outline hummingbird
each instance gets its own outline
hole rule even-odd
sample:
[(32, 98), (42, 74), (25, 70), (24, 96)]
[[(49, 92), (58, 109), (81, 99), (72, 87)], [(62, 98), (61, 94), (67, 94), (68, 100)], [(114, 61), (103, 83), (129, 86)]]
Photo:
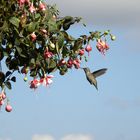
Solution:
[(96, 71), (92, 72), (89, 71), (91, 70), (87, 67), (81, 69), (85, 70), (84, 71), (86, 75), (86, 77), (90, 84), (96, 86), (94, 87), (98, 90), (96, 77), (103, 75), (107, 70), (106, 68), (100, 69)]

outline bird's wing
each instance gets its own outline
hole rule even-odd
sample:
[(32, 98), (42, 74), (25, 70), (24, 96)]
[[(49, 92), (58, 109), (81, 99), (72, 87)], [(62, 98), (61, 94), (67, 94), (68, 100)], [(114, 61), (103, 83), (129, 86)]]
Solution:
[(107, 70), (108, 69), (104, 68), (93, 72), (92, 74), (93, 74), (95, 78), (104, 74)]

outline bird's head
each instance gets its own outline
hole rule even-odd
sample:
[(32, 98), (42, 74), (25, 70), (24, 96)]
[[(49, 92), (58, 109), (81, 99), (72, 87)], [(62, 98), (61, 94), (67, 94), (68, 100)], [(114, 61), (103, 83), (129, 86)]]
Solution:
[(87, 67), (83, 68), (82, 69), (86, 72), (84, 73), (90, 72), (90, 69)]

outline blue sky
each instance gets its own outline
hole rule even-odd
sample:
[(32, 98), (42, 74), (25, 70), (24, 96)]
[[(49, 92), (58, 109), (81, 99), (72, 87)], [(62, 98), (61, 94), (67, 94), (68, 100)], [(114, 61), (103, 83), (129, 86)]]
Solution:
[[(29, 89), (29, 85), (23, 81), (23, 77), (19, 76), (16, 83), (11, 91), (7, 91), (7, 94), (10, 99), (10, 102), (13, 107), (13, 111), (10, 113), (5, 112), (3, 108), (0, 112), (0, 140), (140, 140), (140, 136), (139, 132), (140, 126), (140, 97), (139, 93), (140, 89), (139, 85), (140, 81), (139, 70), (140, 72), (140, 48), (138, 35), (140, 31), (138, 24), (139, 22), (134, 17), (140, 13), (137, 9), (138, 1), (136, 0), (132, 1), (125, 5), (126, 0), (122, 1), (121, 9), (129, 10), (124, 12), (124, 13), (117, 17), (117, 8), (115, 8), (116, 17), (120, 20), (114, 23), (111, 15), (105, 20), (100, 16), (95, 18), (85, 17), (89, 19), (87, 29), (83, 28), (80, 26), (75, 26), (70, 31), (70, 33), (76, 36), (87, 33), (92, 30), (102, 30), (111, 29), (112, 33), (116, 35), (117, 39), (115, 42), (108, 42), (110, 45), (110, 49), (104, 58), (95, 48), (91, 54), (88, 63), (83, 63), (83, 66), (89, 66), (93, 70), (105, 67), (108, 68), (107, 73), (98, 79), (99, 92), (96, 89), (88, 83), (82, 70), (76, 70), (74, 69), (64, 76), (59, 76), (58, 73), (55, 73), (54, 83), (48, 88), (42, 87), (35, 91)], [(57, 3), (63, 11), (69, 12), (69, 7), (73, 4), (73, 0), (67, 4), (69, 4), (68, 9), (64, 8), (62, 4)], [(125, 13), (132, 13), (126, 19), (131, 22), (120, 21), (125, 15)], [(81, 10), (81, 15), (86, 16), (86, 14)], [(119, 0), (117, 4), (118, 8), (121, 2)], [(83, 7), (86, 0), (83, 0), (83, 5), (80, 6)], [(130, 4), (133, 8), (129, 11)], [(109, 10), (103, 15), (108, 15)], [(95, 4), (103, 4), (101, 1)], [(94, 26), (93, 20), (97, 21)], [(94, 48), (95, 44), (90, 43)], [(135, 10), (132, 6), (136, 5)], [(85, 4), (86, 7), (91, 4)], [(80, 7), (77, 11), (80, 13)], [(52, 1), (56, 3), (60, 1)], [(109, 3), (109, 0), (105, 1)], [(97, 24), (101, 21), (101, 24)], [(101, 15), (103, 14), (97, 13)]]

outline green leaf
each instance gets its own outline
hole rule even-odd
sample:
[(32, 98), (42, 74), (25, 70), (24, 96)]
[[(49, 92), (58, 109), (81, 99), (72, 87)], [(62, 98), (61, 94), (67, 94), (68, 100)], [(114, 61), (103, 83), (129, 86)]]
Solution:
[(58, 42), (59, 48), (63, 47), (65, 38), (64, 37), (63, 33), (60, 33), (58, 37)]
[(53, 67), (55, 68), (50, 68), (47, 70), (48, 74), (56, 71), (57, 69), (57, 67)]
[(56, 66), (56, 62), (54, 60), (50, 60), (50, 61), (48, 65), (49, 70), (51, 68), (55, 68)]
[(18, 28), (19, 26), (20, 20), (19, 19), (15, 17), (11, 17), (9, 20), (9, 22)]
[(8, 25), (6, 21), (5, 20), (2, 27), (0, 27), (0, 32), (3, 31), (7, 31), (8, 29)]
[(68, 30), (72, 24), (74, 24), (75, 21), (73, 17), (69, 16), (66, 16), (64, 19), (63, 28), (64, 30)]
[(76, 51), (81, 48), (83, 44), (83, 40), (79, 38), (79, 39), (76, 40), (74, 44), (73, 50)]
[(0, 71), (0, 85), (2, 85), (2, 84), (5, 80), (5, 74), (4, 73)]
[(39, 20), (38, 19), (40, 18), (40, 14), (38, 13), (35, 14), (35, 19)]
[(16, 77), (14, 75), (11, 79), (11, 81), (16, 82)]
[(8, 81), (6, 83), (5, 81), (5, 85), (8, 89), (12, 89), (11, 83)]
[(0, 48), (0, 62), (2, 60), (4, 56), (3, 50), (4, 49)]
[(67, 57), (69, 55), (70, 51), (66, 46), (64, 46), (62, 51), (62, 55), (63, 57)]
[(48, 28), (49, 32), (56, 32), (58, 30), (56, 22), (53, 20), (49, 20), (48, 23)]
[(31, 33), (35, 31), (36, 25), (36, 23), (32, 22), (29, 24), (28, 23), (27, 30), (27, 31)]
[(5, 75), (5, 77), (8, 77), (12, 72), (11, 71), (7, 71)]
[(30, 73), (30, 76), (33, 77), (37, 75), (37, 71), (36, 70), (32, 70)]
[(62, 20), (61, 20), (57, 21), (56, 25), (57, 23), (57, 28), (60, 30), (62, 26), (63, 22), (62, 24)]
[(27, 57), (23, 54), (22, 53), (22, 49), (20, 47), (16, 46), (16, 49), (19, 55), (22, 57), (26, 58)]
[(30, 61), (29, 65), (33, 70), (35, 68), (36, 64), (35, 59), (33, 57)]

